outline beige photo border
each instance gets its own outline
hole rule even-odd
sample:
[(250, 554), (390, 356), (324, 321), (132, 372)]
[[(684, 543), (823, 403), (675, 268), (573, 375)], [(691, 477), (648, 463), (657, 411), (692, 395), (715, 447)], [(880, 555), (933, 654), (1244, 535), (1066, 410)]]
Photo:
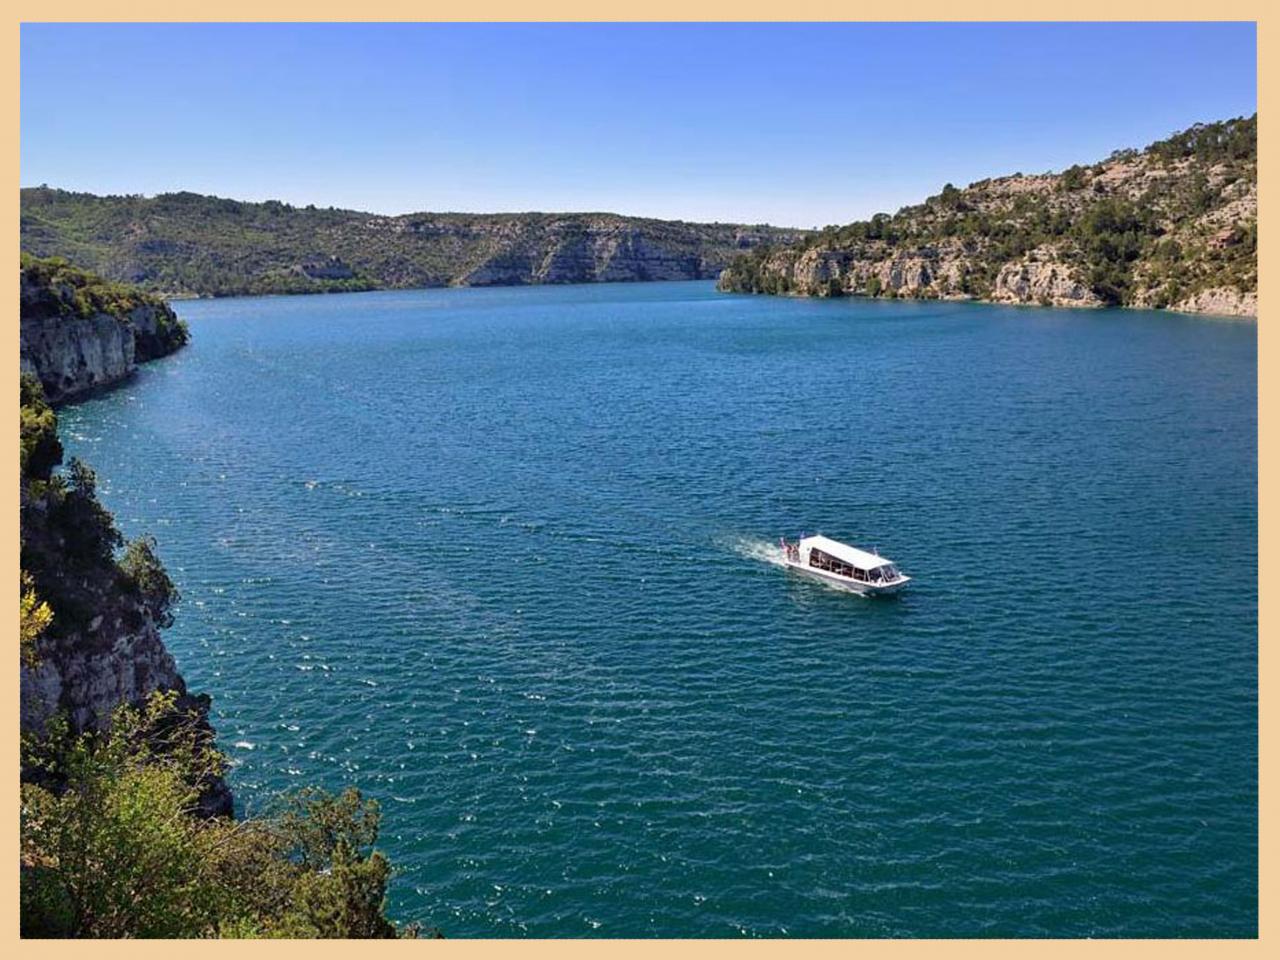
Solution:
[[(1259, 939), (1245, 940), (462, 940), (355, 943), (347, 941), (199, 941), (185, 946), (153, 941), (20, 941), (18, 934), (18, 670), (3, 681), (5, 715), (0, 768), (8, 772), (9, 825), (0, 858), (11, 865), (3, 882), (3, 941), (28, 956), (116, 958), (163, 957), (178, 949), (204, 957), (228, 950), (303, 958), (347, 956), (356, 951), (427, 951), (467, 957), (651, 956), (658, 949), (670, 960), (702, 960), (706, 955), (850, 957), (855, 955), (902, 956), (1014, 957), (1088, 952), (1094, 955), (1168, 957), (1257, 954), (1275, 923), (1276, 833), (1265, 800), (1274, 798), (1277, 725), (1266, 695), (1276, 693), (1279, 667), (1265, 656), (1263, 642), (1278, 610), (1263, 599), (1276, 584), (1280, 530), (1271, 507), (1280, 502), (1275, 480), (1280, 469), (1280, 386), (1280, 345), (1266, 322), (1258, 323), (1259, 477)], [(909, 0), (887, 6), (807, 0), (782, 6), (760, 0), (703, 0), (597, 3), (569, 0), (535, 3), (512, 0), (474, 0), (470, 3), (371, 2), (352, 8), (332, 0), (228, 0), (215, 4), (145, 0), (91, 3), (82, 0), (51, 3), (17, 2), (3, 44), (3, 122), (12, 139), (4, 159), (11, 185), (2, 202), (10, 225), (9, 264), (17, 263), (19, 250), (19, 65), (20, 23), (60, 21), (557, 21), (1058, 21), (1223, 20), (1257, 22), (1260, 113), (1280, 61), (1270, 30), (1280, 23), (1280, 3), (1238, 2), (1195, 3), (1178, 0), (1157, 4), (1123, 0), (1037, 3), (979, 0), (951, 4), (934, 0)], [(0, 449), (3, 498), (11, 505), (0, 519), (4, 547), (0, 582), (18, 581), (17, 443), (12, 440)], [(10, 397), (18, 390), (18, 271), (6, 271), (1, 295), (7, 304), (0, 368)], [(1270, 119), (1264, 115), (1259, 131), (1260, 205), (1271, 209), (1276, 150)], [(1277, 275), (1268, 217), (1260, 217), (1259, 301)], [(17, 592), (13, 590), (5, 620), (16, 660)]]

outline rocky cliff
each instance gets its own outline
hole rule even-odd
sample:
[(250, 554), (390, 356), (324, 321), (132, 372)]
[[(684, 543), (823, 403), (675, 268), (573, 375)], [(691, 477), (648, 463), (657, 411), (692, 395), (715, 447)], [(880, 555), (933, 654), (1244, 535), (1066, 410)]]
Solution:
[(39, 378), (47, 398), (54, 403), (127, 379), (138, 364), (171, 353), (188, 341), (187, 328), (163, 301), (138, 290), (111, 283), (57, 259), (38, 259), (24, 254), (21, 266), (20, 291), (20, 372)]
[[(74, 732), (105, 729), (115, 708), (123, 704), (141, 704), (154, 691), (177, 691), (177, 709), (196, 714), (205, 736), (212, 740), (214, 732), (208, 721), (209, 696), (190, 693), (162, 639), (157, 619), (147, 599), (114, 576), (104, 578), (84, 577), (80, 580), (81, 595), (71, 602), (57, 586), (50, 589), (48, 571), (37, 585), (41, 598), (50, 592), (63, 600), (52, 627), (35, 643), (33, 663), (20, 665), (20, 729), (24, 732), (41, 732), (55, 713), (63, 712)], [(233, 799), (225, 782), (219, 779), (208, 784), (201, 799), (201, 812), (206, 815), (231, 815)], [(48, 496), (31, 498), (24, 490), (21, 508), (24, 518), (58, 509)], [(87, 620), (76, 616), (77, 602), (94, 611)]]
[(142, 197), (104, 197), (45, 188), (22, 190), (22, 248), (35, 254), (65, 256), (107, 277), (170, 295), (221, 295), (331, 291), (459, 285), (499, 285), (715, 278), (734, 255), (762, 243), (788, 244), (804, 232), (763, 226), (687, 223), (600, 213), (566, 214), (531, 213), (482, 215), (435, 213), (381, 216), (351, 210), (299, 208), (277, 202), (247, 203), (187, 193)]
[(1139, 151), (1119, 150), (1107, 160), (1053, 174), (1021, 175), (981, 181), (961, 190), (949, 185), (922, 204), (842, 227), (830, 227), (787, 246), (765, 244), (737, 257), (721, 275), (719, 285), (723, 290), (817, 296), (863, 295), (931, 299), (977, 299), (1002, 303), (1089, 307), (1123, 305), (1256, 317), (1257, 160), (1255, 117), (1193, 127)]
[[(63, 474), (55, 471), (62, 459), (56, 415), (45, 400), (40, 378), (29, 372), (22, 377), (20, 411), (20, 548), (24, 583), (53, 616), (49, 623), (24, 645), (20, 668), (20, 721), (23, 732), (41, 733), (54, 713), (64, 714), (73, 732), (103, 729), (119, 705), (140, 703), (156, 690), (177, 691), (181, 708), (196, 714), (203, 737), (214, 737), (207, 720), (209, 698), (190, 694), (160, 635), (177, 594), (147, 540), (132, 542), (118, 558), (115, 551), (124, 544), (111, 516), (97, 500), (94, 474), (74, 460)], [(172, 340), (152, 304), (123, 305), (81, 300), (86, 315), (67, 316), (44, 297), (49, 292), (24, 265), (24, 309), (30, 294), (33, 314), (23, 316), (23, 365), (58, 385), (64, 396), (126, 376), (137, 356)], [(231, 813), (231, 797), (221, 779), (206, 783), (200, 809), (208, 815)], [(58, 291), (57, 303), (68, 290), (85, 290), (73, 285)]]

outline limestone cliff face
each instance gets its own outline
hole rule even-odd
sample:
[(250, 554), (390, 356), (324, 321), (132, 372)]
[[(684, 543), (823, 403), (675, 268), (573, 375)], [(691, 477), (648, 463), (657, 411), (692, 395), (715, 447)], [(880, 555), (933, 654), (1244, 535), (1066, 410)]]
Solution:
[(20, 281), (20, 370), (39, 379), (49, 402), (58, 403), (129, 378), (138, 364), (169, 354), (187, 342), (187, 330), (163, 300), (117, 286), (59, 261), (25, 258)]
[(1039, 250), (1016, 262), (1008, 263), (1000, 268), (990, 299), (995, 303), (1038, 304), (1077, 307), (1102, 307), (1103, 302), (1080, 278), (1075, 268), (1057, 258), (1052, 250)]
[[(190, 694), (153, 621), (142, 605), (119, 596), (107, 601), (84, 630), (45, 638), (37, 643), (37, 666), (20, 666), (20, 730), (37, 733), (57, 711), (64, 711), (74, 731), (101, 730), (108, 726), (113, 711), (122, 704), (140, 704), (156, 691), (178, 691), (178, 709), (196, 712), (207, 737), (214, 736), (207, 719), (210, 703), (208, 696)], [(218, 779), (208, 783), (199, 803), (205, 816), (231, 815), (234, 800), (224, 780)]]
[(423, 266), (421, 257), (406, 257), (401, 263), (371, 265), (368, 272), (378, 277), (379, 286), (478, 286), (705, 279), (715, 278), (736, 252), (753, 247), (763, 236), (792, 238), (798, 231), (757, 232), (728, 225), (677, 224), (604, 215), (528, 216), (373, 218), (360, 228), (371, 235), (392, 235), (417, 254), (434, 254)]
[[(764, 261), (764, 272), (782, 278), (785, 292), (816, 296), (865, 295), (871, 296), (888, 295), (916, 298), (960, 298), (965, 296), (965, 279), (969, 271), (967, 246), (959, 243), (929, 244), (909, 251), (896, 250), (885, 244), (866, 244), (854, 249), (835, 249), (812, 247), (799, 251), (787, 249), (776, 252)], [(739, 289), (732, 266), (721, 274), (720, 286), (724, 289)]]
[[(101, 730), (108, 724), (113, 710), (121, 704), (140, 702), (156, 690), (175, 690), (185, 694), (186, 686), (160, 636), (158, 627), (143, 601), (88, 575), (80, 578), (80, 584), (91, 592), (86, 604), (94, 612), (82, 626), (68, 627), (69, 616), (57, 616), (57, 626), (37, 641), (38, 665), (21, 667), (20, 717), (22, 729), (41, 729), (54, 713), (63, 709), (75, 730)], [(23, 512), (28, 531), (39, 524), (38, 515), (50, 510), (47, 500), (29, 501), (24, 492)]]
[[(125, 324), (132, 329), (135, 345), (135, 359), (137, 363), (147, 362), (170, 354), (188, 342), (185, 330), (168, 304), (159, 301), (135, 307), (125, 315)], [(175, 333), (175, 329), (181, 330), (181, 334)]]
[(59, 402), (79, 394), (126, 379), (134, 371), (136, 362), (136, 344), (132, 330), (117, 318), (104, 313), (86, 318), (73, 316), (36, 319), (23, 317), (20, 324), (20, 371), (38, 376), (50, 401)]
[[(128, 377), (138, 361), (170, 351), (187, 336), (168, 308), (62, 264), (24, 260), (22, 279), (21, 368), (32, 377), (22, 382), (20, 521), (21, 564), (39, 598), (50, 606), (54, 618), (35, 642), (34, 663), (20, 663), (20, 725), (23, 732), (41, 733), (54, 713), (64, 714), (73, 732), (103, 730), (118, 706), (143, 702), (155, 691), (175, 691), (180, 709), (194, 712), (205, 737), (212, 738), (208, 697), (191, 695), (159, 633), (173, 596), (154, 587), (164, 576), (157, 560), (152, 567), (122, 566), (113, 555), (123, 540), (98, 500), (92, 472), (73, 467), (64, 478), (53, 473), (63, 454), (56, 436), (56, 418), (44, 394), (63, 400)], [(200, 808), (207, 815), (230, 814), (232, 796), (222, 779), (211, 779), (204, 787)], [(148, 579), (136, 574), (147, 568)]]
[[(37, 477), (24, 477), (20, 499), (23, 568), (33, 575), (38, 594), (54, 608), (53, 624), (35, 642), (35, 664), (20, 663), (20, 730), (39, 734), (56, 712), (64, 714), (73, 732), (101, 730), (108, 726), (114, 709), (124, 704), (140, 704), (156, 691), (176, 691), (180, 710), (194, 712), (203, 735), (212, 740), (214, 733), (208, 721), (209, 697), (191, 694), (162, 640), (154, 602), (133, 586), (109, 557), (85, 560), (77, 545), (92, 522), (87, 513), (68, 514), (68, 492)], [(232, 798), (226, 783), (219, 778), (206, 783), (200, 802), (204, 815), (231, 814)]]
[[(206, 695), (191, 695), (160, 635), (159, 628), (144, 604), (122, 592), (102, 596), (100, 610), (83, 629), (45, 637), (37, 642), (37, 665), (20, 667), (20, 730), (40, 732), (53, 715), (62, 710), (75, 731), (105, 730), (115, 709), (123, 704), (140, 704), (156, 691), (177, 691), (179, 710), (195, 712), (207, 737), (214, 736), (207, 718), (211, 702)], [(225, 781), (218, 779), (207, 784), (200, 801), (201, 814), (208, 816), (231, 815), (234, 800)]]
[(1256, 290), (1245, 293), (1231, 288), (1215, 288), (1200, 292), (1172, 305), (1171, 309), (1178, 311), (1224, 316), (1256, 318), (1258, 309)]

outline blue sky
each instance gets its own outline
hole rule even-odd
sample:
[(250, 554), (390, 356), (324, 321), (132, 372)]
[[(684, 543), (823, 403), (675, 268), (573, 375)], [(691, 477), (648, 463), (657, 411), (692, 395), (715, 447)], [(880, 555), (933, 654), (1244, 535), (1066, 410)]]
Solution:
[(919, 200), (943, 186), (1016, 171), (1037, 172), (1100, 159), (1118, 147), (1143, 145), (1193, 123), (1256, 111), (1256, 36), (1253, 24), (1102, 24), (296, 25), (23, 25), (21, 39), (21, 182), (103, 193), (154, 193), (181, 189), (251, 200), (271, 199), (390, 213), (425, 211), (605, 210), (658, 217), (810, 226), (851, 221)]

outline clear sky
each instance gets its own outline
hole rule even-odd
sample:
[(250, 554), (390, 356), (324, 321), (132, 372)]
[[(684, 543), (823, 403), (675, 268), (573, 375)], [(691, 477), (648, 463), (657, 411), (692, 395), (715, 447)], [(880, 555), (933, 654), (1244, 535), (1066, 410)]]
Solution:
[(1115, 148), (1145, 144), (1192, 124), (1256, 111), (1256, 36), (1253, 24), (360, 25), (24, 25), (21, 34), (21, 181), (100, 193), (196, 192), (381, 212), (585, 210), (696, 220), (763, 222), (805, 227), (860, 219), (987, 176), (1049, 170), (1103, 158)]

